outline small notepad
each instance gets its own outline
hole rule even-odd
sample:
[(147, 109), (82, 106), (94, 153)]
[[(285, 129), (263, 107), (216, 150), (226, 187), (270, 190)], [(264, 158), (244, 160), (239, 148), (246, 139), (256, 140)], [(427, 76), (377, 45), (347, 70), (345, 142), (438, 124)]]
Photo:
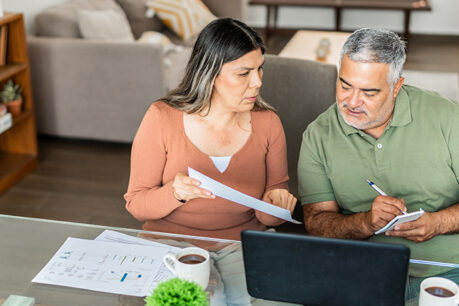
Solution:
[(396, 216), (395, 218), (390, 221), (387, 225), (376, 232), (375, 231), (375, 235), (377, 235), (383, 233), (387, 231), (393, 230), (395, 226), (404, 223), (416, 220), (417, 219), (424, 214), (424, 212), (421, 208), (419, 211), (414, 212), (403, 215)]

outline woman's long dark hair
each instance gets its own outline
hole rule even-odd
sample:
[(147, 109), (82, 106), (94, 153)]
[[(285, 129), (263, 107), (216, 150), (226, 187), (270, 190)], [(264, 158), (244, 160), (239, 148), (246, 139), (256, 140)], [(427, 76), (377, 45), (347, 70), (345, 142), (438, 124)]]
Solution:
[[(160, 100), (163, 101), (175, 108), (190, 114), (195, 113), (199, 113), (206, 109), (210, 110), (210, 103), (214, 82), (221, 70), (223, 64), (233, 61), (254, 50), (260, 49), (264, 55), (265, 49), (262, 39), (255, 31), (244, 23), (238, 20), (230, 18), (220, 18), (208, 24), (201, 32), (195, 44), (189, 61), (187, 65), (184, 78), (176, 89), (172, 90), (169, 94)], [(258, 97), (254, 107), (255, 111), (265, 109), (274, 110), (274, 108)]]

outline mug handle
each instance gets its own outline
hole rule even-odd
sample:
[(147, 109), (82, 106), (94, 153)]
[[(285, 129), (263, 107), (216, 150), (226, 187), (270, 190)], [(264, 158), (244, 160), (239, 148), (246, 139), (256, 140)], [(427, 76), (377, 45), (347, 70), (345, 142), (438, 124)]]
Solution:
[[(457, 306), (459, 306), (459, 293), (454, 302)], [(456, 287), (458, 294), (459, 292), (459, 285), (455, 284), (457, 285)]]
[[(175, 267), (177, 262), (175, 254), (168, 253), (163, 257), (163, 261), (165, 265), (170, 271), (176, 275), (176, 272)], [(173, 264), (169, 263), (172, 262)]]

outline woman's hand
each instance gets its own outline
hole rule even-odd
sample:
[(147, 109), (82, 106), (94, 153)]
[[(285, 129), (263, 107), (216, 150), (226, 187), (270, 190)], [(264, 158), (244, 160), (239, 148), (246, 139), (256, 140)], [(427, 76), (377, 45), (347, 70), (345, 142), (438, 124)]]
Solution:
[(275, 189), (269, 191), (264, 194), (262, 200), (264, 201), (280, 207), (288, 210), (292, 213), (295, 207), (297, 200), (294, 196), (285, 189)]
[(177, 173), (174, 179), (172, 186), (173, 191), (175, 198), (179, 201), (183, 202), (188, 201), (195, 198), (204, 198), (213, 199), (216, 197), (210, 191), (197, 187), (201, 184), (200, 181), (194, 179), (183, 173)]

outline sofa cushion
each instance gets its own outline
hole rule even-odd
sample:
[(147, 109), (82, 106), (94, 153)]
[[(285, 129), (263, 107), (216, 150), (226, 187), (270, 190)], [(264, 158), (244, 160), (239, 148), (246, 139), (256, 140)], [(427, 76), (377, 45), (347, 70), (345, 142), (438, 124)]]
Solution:
[(184, 40), (178, 36), (175, 32), (170, 29), (166, 27), (161, 33), (162, 33), (168, 37), (174, 44), (181, 45), (187, 47), (193, 47), (196, 41), (198, 36), (196, 35), (193, 37), (187, 40)]
[(124, 11), (130, 24), (132, 32), (137, 40), (141, 36), (143, 32), (148, 31), (156, 31), (158, 32), (164, 29), (164, 24), (160, 21), (158, 17), (150, 18), (146, 17), (145, 13), (147, 9), (146, 4), (146, 0), (117, 0), (118, 3)]
[(134, 40), (128, 21), (125, 15), (112, 9), (102, 10), (87, 10), (77, 9), (77, 18), (80, 31), (84, 39), (99, 40), (107, 40), (116, 41), (133, 42)]
[(167, 53), (173, 51), (177, 48), (180, 48), (180, 46), (175, 45), (167, 36), (162, 33), (154, 31), (145, 31), (137, 41), (137, 42), (144, 43), (148, 43), (160, 45), (163, 49), (164, 53)]
[(123, 14), (124, 14), (120, 6), (113, 0), (70, 0), (48, 8), (36, 15), (34, 27), (36, 35), (40, 36), (63, 37), (70, 37), (81, 38), (82, 36), (78, 25), (76, 9), (95, 10), (113, 9)]
[(200, 0), (151, 0), (147, 2), (147, 6), (156, 13), (163, 22), (165, 24), (184, 40), (188, 40), (195, 36), (210, 22), (217, 18), (210, 11)]
[(168, 92), (178, 87), (179, 84), (182, 80), (184, 76), (186, 67), (192, 52), (192, 48), (184, 47), (174, 52), (169, 52), (166, 56), (166, 60), (171, 63), (165, 66), (165, 85)]

